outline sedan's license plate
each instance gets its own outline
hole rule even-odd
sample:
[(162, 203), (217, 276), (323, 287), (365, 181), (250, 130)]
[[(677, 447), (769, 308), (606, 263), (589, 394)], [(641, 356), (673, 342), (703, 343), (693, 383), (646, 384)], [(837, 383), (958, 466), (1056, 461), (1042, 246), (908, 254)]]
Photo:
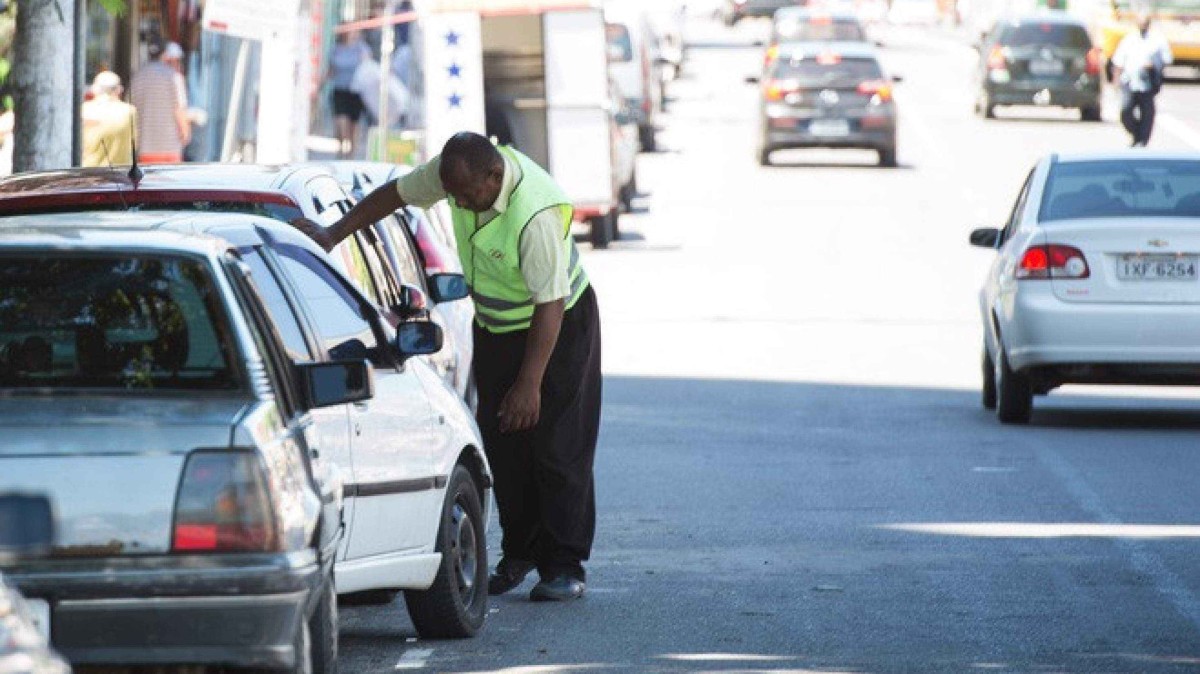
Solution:
[(1058, 76), (1064, 74), (1066, 68), (1061, 60), (1034, 60), (1029, 62), (1029, 73), (1036, 76)]
[(838, 119), (836, 120), (815, 120), (810, 123), (809, 131), (812, 135), (829, 137), (834, 136), (844, 136), (848, 135), (850, 131), (848, 121)]
[(30, 610), (31, 617), (37, 629), (44, 639), (49, 643), (50, 637), (51, 613), (48, 601), (37, 599), (26, 599), (25, 601)]
[(1120, 280), (1197, 280), (1197, 256), (1153, 255), (1124, 255), (1117, 262), (1117, 275)]

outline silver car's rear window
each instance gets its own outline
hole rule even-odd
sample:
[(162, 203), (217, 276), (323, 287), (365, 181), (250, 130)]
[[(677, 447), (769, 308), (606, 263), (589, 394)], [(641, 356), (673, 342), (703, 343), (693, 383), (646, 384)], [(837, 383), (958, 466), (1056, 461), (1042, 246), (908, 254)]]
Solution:
[(1034, 22), (1011, 23), (1003, 27), (997, 44), (1012, 47), (1045, 46), (1055, 46), (1087, 51), (1093, 45), (1086, 30), (1081, 26), (1048, 22)]
[(853, 85), (863, 81), (880, 79), (884, 76), (878, 63), (874, 58), (847, 58), (833, 54), (781, 59), (773, 65), (771, 75), (777, 79), (794, 79), (803, 87)]
[(0, 254), (0, 389), (91, 389), (149, 391), (232, 390), (239, 385), (220, 302), (207, 266), (196, 260), (169, 256), (71, 255), (51, 254)]
[(1180, 160), (1100, 160), (1094, 161), (1055, 163), (1051, 169), (1039, 210), (1039, 222), (1086, 218), (1127, 217), (1187, 217), (1200, 218), (1200, 161)]

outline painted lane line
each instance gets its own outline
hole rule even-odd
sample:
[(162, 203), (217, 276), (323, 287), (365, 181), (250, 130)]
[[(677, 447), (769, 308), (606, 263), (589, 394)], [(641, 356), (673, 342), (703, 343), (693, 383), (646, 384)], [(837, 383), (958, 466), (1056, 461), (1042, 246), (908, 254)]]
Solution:
[(1178, 118), (1168, 113), (1161, 113), (1156, 116), (1156, 122), (1164, 128), (1170, 133), (1183, 141), (1194, 149), (1200, 150), (1200, 133), (1195, 130)]
[[(1155, 588), (1173, 605), (1178, 612), (1195, 626), (1200, 629), (1200, 601), (1181, 579), (1166, 567), (1159, 557), (1149, 551), (1144, 542), (1128, 538), (1116, 538), (1113, 542), (1126, 553), (1135, 570), (1151, 579)], [(1105, 507), (1101, 498), (1086, 482), (1078, 471), (1055, 450), (1045, 449), (1039, 452), (1039, 458), (1065, 485), (1067, 490), (1083, 509), (1087, 511), (1103, 524), (1120, 525), (1124, 523)]]
[(395, 666), (395, 670), (411, 670), (422, 669), (426, 667), (428, 659), (433, 655), (435, 649), (408, 649), (401, 657)]

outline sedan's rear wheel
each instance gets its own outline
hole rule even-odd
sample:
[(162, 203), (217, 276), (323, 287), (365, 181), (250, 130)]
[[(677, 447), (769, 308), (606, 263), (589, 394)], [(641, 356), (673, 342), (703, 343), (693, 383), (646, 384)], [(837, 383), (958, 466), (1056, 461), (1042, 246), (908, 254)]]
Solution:
[(771, 165), (771, 150), (764, 148), (758, 151), (758, 162), (760, 166), (766, 167)]
[(1002, 348), (998, 351), (998, 361), (995, 366), (997, 393), (997, 416), (1003, 424), (1024, 424), (1029, 422), (1032, 413), (1033, 389), (1028, 377), (1022, 373), (1013, 371), (1009, 365), (1006, 355)]
[(483, 514), (479, 493), (470, 472), (462, 465), (455, 467), (448, 483), (436, 547), (443, 557), (433, 585), (425, 591), (405, 591), (408, 612), (419, 635), (424, 638), (460, 638), (474, 636), (484, 623), (488, 599), (487, 586), (488, 566)]
[(897, 167), (897, 156), (895, 147), (890, 147), (877, 150), (878, 158), (878, 165), (882, 167)]
[(991, 410), (995, 410), (997, 406), (997, 395), (996, 372), (995, 365), (985, 345), (983, 349), (982, 360), (982, 372), (983, 380), (981, 401), (984, 409)]
[(1081, 108), (1081, 120), (1087, 122), (1098, 122), (1102, 121), (1101, 107), (1098, 105), (1094, 105)]

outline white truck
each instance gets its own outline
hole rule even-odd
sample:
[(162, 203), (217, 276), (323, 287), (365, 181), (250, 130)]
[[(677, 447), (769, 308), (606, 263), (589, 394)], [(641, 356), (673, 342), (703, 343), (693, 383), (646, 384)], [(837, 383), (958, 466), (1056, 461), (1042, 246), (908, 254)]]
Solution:
[(602, 248), (619, 236), (620, 190), (614, 169), (614, 113), (610, 105), (605, 21), (599, 2), (480, 0), (426, 0), (415, 5), (421, 35), (424, 77), (423, 108), (426, 157), (437, 152), (448, 136), (463, 129), (485, 133), (517, 148), (547, 169), (573, 200), (577, 220), (590, 224), (593, 247)]

